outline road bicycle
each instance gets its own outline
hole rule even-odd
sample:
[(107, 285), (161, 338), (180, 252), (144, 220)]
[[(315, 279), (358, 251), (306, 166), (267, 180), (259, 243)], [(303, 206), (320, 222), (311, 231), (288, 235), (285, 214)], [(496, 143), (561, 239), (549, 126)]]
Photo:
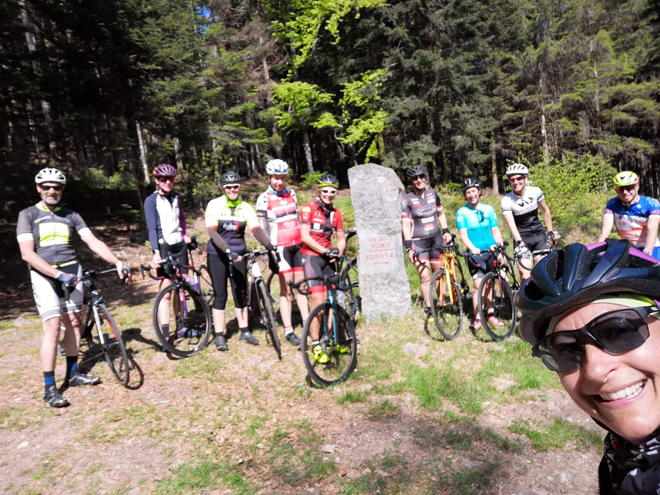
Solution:
[[(514, 294), (520, 287), (513, 264), (514, 260), (505, 252), (509, 242), (504, 241), (503, 245), (492, 246), (489, 250), (483, 251), (479, 254), (490, 254), (491, 258), (488, 262), (489, 270), (480, 282), (478, 292), (478, 305), (480, 318), (485, 330), (493, 340), (499, 341), (508, 338), (514, 330), (517, 320), (517, 313), (514, 303)], [(504, 325), (500, 326), (487, 319), (494, 317)], [(485, 312), (484, 300), (489, 301), (489, 307)], [(500, 254), (504, 257), (504, 262), (500, 262)], [(471, 256), (470, 252), (465, 252), (465, 256)]]
[[(204, 348), (208, 343), (212, 330), (212, 319), (209, 301), (212, 295), (203, 293), (200, 286), (201, 270), (196, 270), (194, 265), (183, 265), (168, 252), (167, 258), (158, 262), (163, 265), (170, 265), (174, 273), (170, 276), (155, 276), (151, 274), (151, 266), (140, 265), (143, 278), (145, 273), (154, 280), (162, 280), (167, 277), (174, 282), (160, 291), (156, 297), (152, 312), (152, 321), (155, 334), (165, 350), (179, 357), (187, 357), (195, 354)], [(161, 315), (159, 311), (161, 303), (167, 304), (169, 308), (167, 315)], [(191, 270), (193, 278), (181, 274), (182, 268)]]
[[(82, 276), (79, 280), (83, 282), (83, 304), (85, 309), (81, 321), (81, 341), (87, 344), (87, 350), (82, 353), (80, 367), (87, 366), (92, 366), (103, 357), (115, 378), (124, 386), (128, 386), (130, 378), (130, 364), (121, 332), (107, 308), (103, 297), (95, 285), (94, 280), (99, 276), (111, 273), (117, 274), (116, 268), (100, 271), (88, 270), (84, 271)], [(126, 268), (124, 273), (129, 274)]]
[[(269, 255), (269, 251), (265, 250), (256, 250), (248, 253), (242, 256), (247, 260), (248, 286), (248, 307), (253, 317), (258, 317), (260, 324), (265, 329), (267, 342), (274, 348), (279, 359), (282, 360), (281, 345), (277, 331), (275, 316), (270, 295), (262, 275), (261, 267), (256, 260), (258, 256)], [(233, 274), (233, 265), (230, 263), (230, 275)]]
[(530, 271), (535, 264), (534, 260), (538, 257), (543, 257), (557, 250), (556, 241), (562, 237), (557, 235), (555, 236), (548, 236), (548, 244), (549, 248), (542, 250), (538, 250), (522, 255), (513, 253), (514, 262), (521, 265), (524, 269)]
[(433, 273), (430, 280), (429, 290), (431, 301), (431, 312), (437, 329), (445, 339), (452, 340), (458, 336), (462, 328), (464, 312), (463, 306), (464, 298), (469, 292), (469, 286), (465, 278), (462, 267), (457, 257), (460, 253), (454, 240), (455, 236), (452, 236), (452, 242), (444, 246), (433, 247), (422, 251), (413, 251), (413, 257), (415, 264), (420, 261), (419, 256), (424, 253), (435, 251), (440, 253), (439, 260), (440, 268)]
[[(312, 309), (308, 317), (304, 323), (301, 344), (302, 357), (310, 379), (321, 387), (328, 387), (346, 381), (354, 370), (357, 364), (357, 347), (359, 340), (356, 335), (353, 320), (342, 305), (338, 304), (337, 291), (345, 292), (349, 289), (341, 284), (341, 274), (336, 273), (333, 275), (307, 278), (296, 283), (289, 282), (289, 286), (305, 295), (311, 294), (306, 282), (313, 280), (321, 280), (327, 289), (328, 299)], [(319, 344), (325, 354), (329, 359), (326, 363), (320, 363), (314, 358), (310, 323), (317, 317), (320, 317)]]

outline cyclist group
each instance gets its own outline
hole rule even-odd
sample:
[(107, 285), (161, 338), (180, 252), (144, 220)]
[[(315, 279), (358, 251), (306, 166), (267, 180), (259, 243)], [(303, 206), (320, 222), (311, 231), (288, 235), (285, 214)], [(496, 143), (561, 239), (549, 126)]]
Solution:
[[(618, 195), (607, 203), (597, 244), (589, 245), (571, 244), (537, 259), (531, 271), (519, 266), (523, 283), (514, 300), (521, 313), (520, 333), (548, 369), (557, 373), (572, 400), (608, 432), (599, 472), (600, 494), (655, 493), (660, 482), (660, 464), (656, 458), (660, 439), (660, 268), (660, 243), (657, 234), (660, 217), (659, 201), (639, 195), (639, 179), (633, 172), (621, 172), (613, 178)], [(279, 273), (281, 286), (280, 305), (287, 341), (299, 346), (291, 321), (291, 294), (287, 283), (329, 272), (346, 247), (341, 213), (332, 205), (338, 190), (338, 180), (328, 173), (319, 178), (316, 199), (298, 210), (295, 192), (286, 188), (288, 165), (279, 159), (267, 164), (269, 187), (258, 199), (256, 210), (240, 199), (240, 176), (227, 171), (220, 180), (224, 195), (208, 203), (205, 223), (209, 232), (208, 260), (214, 288), (213, 316), (218, 350), (227, 350), (224, 325), (228, 278), (231, 282), (242, 341), (259, 343), (248, 330), (245, 309), (245, 228), (249, 227), (257, 239), (272, 253), (271, 268)], [(20, 212), (16, 234), (23, 259), (29, 266), (34, 297), (43, 327), (40, 356), (44, 382), (43, 399), (54, 408), (69, 405), (55, 385), (54, 371), (61, 324), (67, 363), (64, 386), (96, 385), (100, 379), (80, 373), (77, 368), (80, 333), (79, 313), (82, 309), (81, 268), (71, 242), (75, 232), (102, 259), (115, 265), (120, 278), (130, 282), (131, 273), (111, 250), (89, 230), (80, 215), (60, 205), (67, 178), (57, 169), (45, 168), (34, 177), (40, 202)], [(403, 242), (419, 272), (425, 303), (429, 305), (429, 272), (439, 260), (440, 252), (416, 253), (452, 242), (440, 196), (426, 186), (426, 170), (420, 165), (406, 170), (412, 186), (402, 205)], [(514, 163), (505, 172), (513, 189), (502, 200), (502, 210), (520, 259), (548, 249), (548, 239), (558, 239), (542, 191), (527, 183), (528, 168)], [(176, 169), (163, 163), (155, 168), (156, 190), (144, 203), (155, 268), (167, 270), (161, 259), (174, 255), (184, 264), (188, 264), (186, 244), (190, 243), (180, 200), (173, 191)], [(467, 204), (455, 213), (459, 236), (469, 252), (468, 267), (476, 285), (485, 272), (492, 245), (504, 242), (493, 207), (480, 203), (481, 187), (477, 179), (469, 178), (461, 185)], [(311, 283), (312, 305), (324, 301), (327, 288)], [(306, 298), (295, 295), (303, 319), (309, 312)], [(606, 240), (615, 224), (622, 241)], [(313, 358), (323, 363), (323, 350), (318, 346)], [(338, 247), (332, 248), (331, 237), (336, 233)], [(544, 216), (545, 228), (538, 217), (538, 208)], [(61, 299), (65, 299), (65, 311), (62, 315)], [(475, 317), (473, 329), (482, 323)]]

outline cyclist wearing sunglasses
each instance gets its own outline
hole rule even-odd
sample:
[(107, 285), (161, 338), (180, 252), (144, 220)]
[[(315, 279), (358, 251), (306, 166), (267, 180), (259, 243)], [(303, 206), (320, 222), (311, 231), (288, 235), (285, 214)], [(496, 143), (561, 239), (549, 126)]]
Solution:
[[(318, 277), (324, 275), (333, 275), (336, 271), (336, 262), (342, 255), (346, 247), (342, 216), (340, 211), (332, 205), (338, 191), (338, 179), (333, 175), (325, 173), (317, 181), (317, 197), (315, 201), (305, 204), (301, 210), (301, 235), (303, 243), (302, 251), (304, 278)], [(329, 358), (323, 351), (319, 341), (320, 326), (322, 314), (320, 312), (318, 317), (311, 322), (310, 331), (312, 338), (312, 355), (319, 363), (324, 364), (328, 362)], [(321, 280), (311, 280), (307, 283), (311, 296), (311, 307), (313, 308), (327, 300), (327, 288)], [(334, 232), (336, 234), (337, 244), (333, 249), (331, 239)]]
[[(514, 163), (507, 168), (506, 175), (513, 189), (501, 201), (503, 214), (514, 241), (514, 254), (531, 258), (533, 251), (548, 249), (548, 237), (559, 239), (559, 235), (553, 228), (550, 210), (545, 201), (544, 195), (540, 188), (527, 185), (528, 168), (520, 163)], [(529, 277), (529, 271), (518, 262), (518, 269), (523, 280)], [(541, 221), (538, 212), (540, 207), (548, 232)], [(541, 257), (536, 257), (534, 261), (538, 261)]]
[[(173, 283), (169, 277), (175, 273), (170, 265), (164, 265), (159, 263), (162, 259), (166, 259), (169, 253), (183, 265), (189, 265), (187, 246), (191, 242), (191, 238), (186, 235), (186, 221), (180, 197), (174, 193), (174, 183), (178, 172), (172, 165), (164, 163), (156, 166), (152, 172), (156, 188), (154, 192), (146, 198), (144, 205), (145, 217), (152, 254), (151, 266), (157, 271), (157, 276), (161, 277), (168, 276), (159, 281), (159, 291)], [(170, 298), (169, 292), (163, 299), (159, 307), (160, 321), (168, 321)], [(165, 324), (161, 330), (166, 339), (169, 335), (169, 325)], [(182, 269), (183, 274), (187, 274), (187, 269)]]
[[(292, 313), (291, 290), (286, 282), (291, 281), (297, 282), (303, 279), (302, 256), (302, 243), (298, 213), (297, 197), (295, 191), (288, 189), (286, 183), (289, 167), (283, 160), (276, 159), (268, 162), (266, 168), (269, 183), (268, 190), (260, 195), (256, 204), (256, 211), (264, 231), (270, 235), (271, 243), (276, 246), (281, 259), (277, 265), (271, 258), (270, 268), (275, 273), (279, 273), (280, 291), (280, 313), (284, 327), (285, 337), (288, 342), (297, 346), (301, 344), (300, 339), (295, 335), (292, 324)], [(308, 315), (307, 298), (302, 294), (296, 291), (296, 302), (304, 322)]]
[(639, 196), (639, 178), (634, 172), (624, 171), (614, 176), (614, 184), (618, 195), (608, 201), (602, 221), (601, 233), (598, 238), (598, 242), (602, 242), (609, 237), (613, 226), (615, 224), (620, 237), (629, 241), (640, 250), (660, 261), (660, 241), (657, 235), (660, 222), (660, 202), (656, 199), (644, 196)]
[[(429, 289), (431, 274), (440, 268), (440, 251), (420, 252), (430, 248), (443, 246), (452, 240), (440, 197), (437, 191), (427, 187), (426, 175), (428, 170), (422, 165), (413, 165), (406, 170), (406, 175), (412, 186), (412, 191), (405, 195), (402, 201), (402, 233), (404, 241), (404, 245), (410, 260), (416, 266), (420, 280), (420, 287), (425, 303), (425, 314), (429, 321), (433, 321), (430, 305)], [(415, 255), (416, 251), (421, 253), (416, 259)]]
[(220, 351), (228, 351), (225, 323), (225, 309), (228, 296), (227, 288), (228, 278), (231, 282), (236, 317), (240, 332), (239, 340), (255, 345), (260, 343), (249, 330), (247, 302), (247, 260), (242, 257), (247, 251), (245, 236), (246, 227), (250, 228), (255, 238), (272, 253), (275, 249), (264, 230), (260, 227), (255, 210), (240, 198), (240, 185), (241, 179), (238, 173), (231, 171), (222, 174), (220, 182), (224, 195), (209, 202), (205, 214), (205, 220), (210, 239), (207, 246), (207, 263), (213, 286), (214, 298), (212, 314), (214, 323), (216, 348)]
[[(467, 260), (468, 269), (474, 281), (475, 293), (478, 289), (482, 279), (492, 265), (493, 259), (491, 253), (481, 254), (482, 251), (487, 251), (492, 246), (503, 242), (494, 208), (489, 205), (480, 203), (481, 189), (480, 184), (475, 178), (467, 178), (461, 188), (468, 203), (456, 212), (456, 224), (461, 241), (472, 254)], [(476, 331), (483, 326), (479, 316), (478, 299), (476, 295), (472, 298), (475, 318), (469, 326)], [(489, 323), (501, 327), (505, 324), (491, 314), (488, 318)], [(491, 301), (484, 296), (485, 313), (493, 313), (490, 309)], [(484, 294), (490, 294), (490, 285), (486, 285)], [(506, 263), (504, 257), (500, 254), (500, 263)]]
[[(63, 341), (66, 354), (67, 371), (63, 387), (100, 384), (100, 378), (77, 373), (80, 333), (79, 315), (83, 306), (83, 284), (77, 280), (83, 273), (72, 244), (75, 232), (87, 244), (90, 249), (106, 261), (117, 266), (119, 278), (130, 280), (130, 270), (126, 278), (122, 263), (105, 244), (92, 233), (79, 214), (65, 207), (59, 206), (66, 184), (66, 177), (57, 169), (45, 168), (36, 175), (35, 182), (41, 198), (40, 202), (20, 212), (17, 225), (17, 238), (23, 260), (28, 264), (35, 302), (42, 321), (43, 330), (40, 357), (44, 380), (43, 399), (52, 407), (64, 407), (70, 404), (56, 388), (54, 372), (61, 324), (66, 328)], [(65, 299), (66, 316), (62, 319), (61, 299)], [(69, 286), (71, 290), (65, 290), (65, 286)]]
[(626, 240), (604, 242), (588, 246), (572, 244), (548, 255), (532, 269), (530, 278), (523, 283), (514, 301), (522, 314), (520, 332), (523, 338), (533, 346), (533, 355), (541, 358), (546, 367), (558, 373), (561, 383), (576, 404), (609, 432), (605, 439), (605, 452), (598, 471), (600, 494), (656, 494), (660, 480), (660, 458), (657, 454), (660, 434), (660, 262), (636, 249)]

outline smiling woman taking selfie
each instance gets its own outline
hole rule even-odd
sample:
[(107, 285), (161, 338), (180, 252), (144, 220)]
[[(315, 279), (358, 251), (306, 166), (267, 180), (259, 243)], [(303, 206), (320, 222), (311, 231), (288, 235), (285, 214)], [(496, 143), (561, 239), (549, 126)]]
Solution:
[(520, 332), (523, 338), (533, 346), (533, 356), (541, 358), (547, 368), (558, 373), (559, 379), (572, 400), (601, 426), (609, 432), (605, 439), (604, 455), (598, 470), (600, 494), (657, 494), (660, 486), (660, 262), (632, 247), (628, 240), (590, 245), (572, 244), (547, 256), (532, 269), (530, 278), (524, 282), (516, 298), (516, 305), (521, 310)]

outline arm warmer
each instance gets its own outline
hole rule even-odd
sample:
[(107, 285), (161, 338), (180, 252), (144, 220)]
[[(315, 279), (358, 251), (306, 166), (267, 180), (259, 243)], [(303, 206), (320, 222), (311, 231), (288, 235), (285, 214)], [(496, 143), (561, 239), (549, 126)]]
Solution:
[(158, 223), (157, 217), (158, 215), (156, 207), (156, 197), (152, 193), (145, 201), (144, 207), (145, 213), (145, 217), (151, 249), (156, 252), (159, 250), (158, 235), (157, 229)]
[(256, 227), (252, 229), (252, 232), (255, 238), (262, 244), (267, 247), (271, 245), (271, 243), (269, 237), (266, 233), (262, 227)]
[(225, 253), (229, 249), (229, 245), (223, 240), (216, 227), (207, 229), (211, 240), (214, 245), (220, 252)]

